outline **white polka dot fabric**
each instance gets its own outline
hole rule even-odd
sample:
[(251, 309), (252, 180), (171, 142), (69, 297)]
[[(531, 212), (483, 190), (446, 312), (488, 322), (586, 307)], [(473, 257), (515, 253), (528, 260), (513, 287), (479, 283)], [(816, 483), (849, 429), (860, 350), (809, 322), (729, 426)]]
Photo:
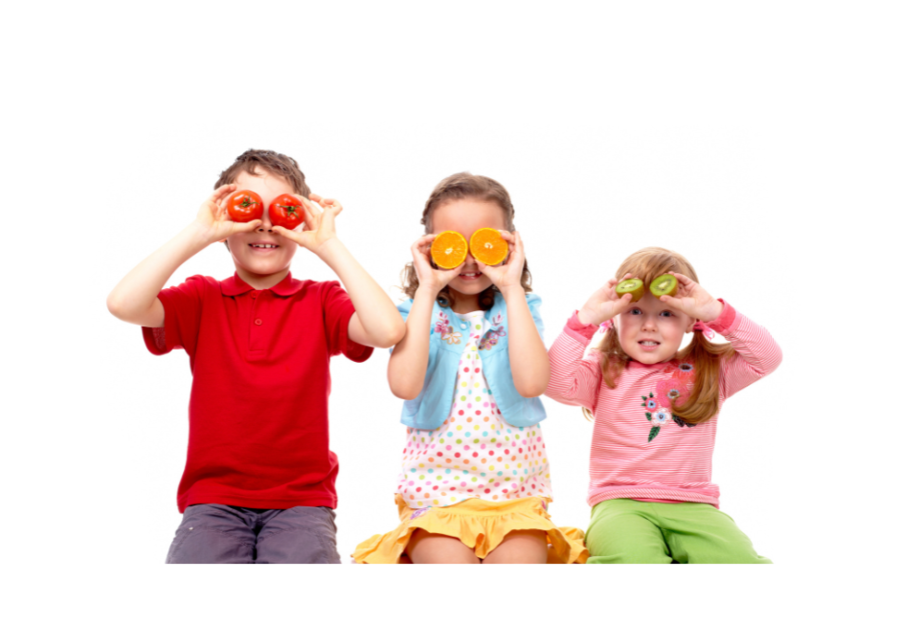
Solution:
[(552, 498), (547, 456), (539, 424), (522, 428), (509, 425), (498, 409), (483, 375), (480, 352), (492, 352), (493, 347), (479, 350), (479, 344), (486, 331), (484, 312), (479, 311), (458, 316), (469, 325), (469, 337), (459, 365), (450, 415), (439, 428), (431, 431), (408, 428), (408, 440), (403, 452), (403, 467), (398, 479), (397, 491), (411, 508), (454, 505), (469, 498), (498, 501), (528, 497)]

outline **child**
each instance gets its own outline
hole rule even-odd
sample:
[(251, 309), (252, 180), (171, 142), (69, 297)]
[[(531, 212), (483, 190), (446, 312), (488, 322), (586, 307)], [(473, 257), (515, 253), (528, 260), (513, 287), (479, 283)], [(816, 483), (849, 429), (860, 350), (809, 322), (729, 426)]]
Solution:
[[(311, 195), (296, 161), (279, 153), (249, 150), (221, 175), (213, 195), (203, 203), (194, 222), (132, 270), (109, 295), (108, 308), (117, 318), (142, 326), (147, 349), (158, 356), (180, 347), (188, 353), (194, 378), (189, 408), (190, 431), (186, 466), (178, 491), (178, 508), (185, 515), (169, 551), (167, 563), (337, 563), (334, 517), (338, 463), (328, 444), (329, 357), (341, 353), (357, 363), (367, 360), (374, 347), (391, 347), (403, 337), (404, 325), (390, 299), (357, 262), (335, 234), (334, 221), (343, 208), (337, 201)], [(268, 214), (250, 223), (232, 223), (223, 204), (235, 190), (253, 190), (265, 204), (284, 193), (301, 196), (306, 224), (292, 231), (271, 224)], [(207, 246), (224, 240), (237, 272), (223, 281), (195, 275), (178, 286), (161, 290), (177, 267)], [(329, 264), (347, 288), (346, 293), (338, 283), (293, 279), (289, 266), (299, 244)], [(319, 212), (306, 197), (318, 202), (324, 210)]]
[[(711, 481), (711, 462), (719, 410), (725, 399), (771, 372), (781, 363), (781, 352), (769, 333), (722, 301), (713, 299), (699, 284), (694, 269), (681, 255), (659, 248), (645, 248), (628, 257), (616, 273), (618, 280), (610, 280), (571, 317), (550, 350), (551, 374), (547, 395), (557, 401), (590, 409), (595, 423), (591, 453), (589, 501), (593, 511), (585, 542), (592, 556), (587, 563), (760, 563), (771, 562), (756, 554), (749, 539), (727, 515), (718, 510), (719, 490)], [(654, 279), (669, 272), (679, 280), (676, 295), (657, 298), (648, 290), (634, 303), (631, 294), (616, 296), (617, 281), (633, 277), (643, 280), (646, 289)], [(608, 327), (599, 349), (583, 359), (585, 349), (601, 323)], [(715, 330), (731, 343), (720, 345), (709, 342)], [(694, 331), (692, 342), (679, 352), (684, 333)]]
[[(388, 535), (374, 536), (358, 546), (353, 556), (358, 563), (506, 563), (583, 562), (587, 555), (580, 530), (555, 528), (546, 510), (551, 497), (549, 469), (539, 423), (546, 415), (538, 396), (544, 392), (549, 375), (548, 356), (541, 337), (540, 299), (532, 294), (522, 240), (513, 225), (514, 210), (506, 189), (493, 179), (461, 172), (442, 181), (429, 197), (422, 219), (427, 234), (412, 245), (413, 262), (407, 266), (404, 291), (412, 299), (398, 306), (407, 323), (407, 335), (394, 349), (389, 364), (389, 382), (393, 394), (406, 400), (401, 419), (409, 434), (395, 498), (402, 524)], [(492, 268), (474, 260), (471, 254), (456, 269), (442, 270), (431, 265), (429, 251), (436, 234), (452, 229), (468, 240), (477, 229), (486, 227), (499, 230), (511, 249), (506, 263)]]

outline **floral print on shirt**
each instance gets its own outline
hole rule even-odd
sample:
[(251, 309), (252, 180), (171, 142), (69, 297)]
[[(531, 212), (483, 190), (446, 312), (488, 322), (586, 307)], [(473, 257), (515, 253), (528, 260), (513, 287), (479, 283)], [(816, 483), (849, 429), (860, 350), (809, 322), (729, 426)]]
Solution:
[(656, 391), (651, 391), (648, 396), (642, 396), (645, 418), (652, 424), (647, 441), (650, 442), (659, 435), (661, 428), (671, 420), (679, 426), (692, 428), (696, 424), (688, 423), (674, 413), (674, 408), (682, 397), (686, 400), (693, 388), (695, 375), (693, 365), (684, 361), (673, 365), (669, 371), (663, 373), (663, 378), (657, 382)]

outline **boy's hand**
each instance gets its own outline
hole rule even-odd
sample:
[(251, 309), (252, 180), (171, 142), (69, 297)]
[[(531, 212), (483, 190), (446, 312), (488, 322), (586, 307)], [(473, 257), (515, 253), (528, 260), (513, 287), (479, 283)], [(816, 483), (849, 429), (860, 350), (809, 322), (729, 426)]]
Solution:
[(211, 243), (221, 241), (236, 233), (253, 231), (263, 222), (257, 219), (246, 223), (238, 223), (231, 220), (226, 209), (227, 198), (238, 188), (233, 184), (227, 184), (216, 189), (213, 193), (201, 206), (195, 222), (205, 240)]
[(615, 290), (616, 285), (623, 280), (630, 278), (632, 274), (627, 274), (621, 279), (611, 279), (600, 289), (592, 295), (578, 313), (579, 321), (587, 325), (598, 325), (626, 311), (632, 299), (630, 292), (619, 298)]
[(476, 260), (479, 271), (486, 275), (503, 294), (510, 288), (521, 287), (521, 278), (525, 261), (524, 246), (519, 232), (511, 233), (504, 230), (499, 232), (509, 245), (509, 254), (505, 262), (495, 266), (489, 266)]
[(697, 283), (686, 276), (669, 271), (678, 279), (678, 286), (675, 296), (661, 296), (659, 299), (666, 304), (684, 313), (690, 317), (705, 322), (711, 322), (718, 318), (724, 307), (722, 303), (715, 299)]
[(431, 245), (437, 235), (429, 234), (416, 240), (411, 247), (414, 267), (419, 281), (419, 288), (436, 296), (452, 280), (460, 274), (463, 268), (463, 264), (453, 269), (446, 269), (436, 268), (432, 265), (431, 254)]
[[(335, 224), (335, 218), (343, 209), (342, 205), (335, 199), (327, 199), (315, 194), (310, 194), (309, 199), (299, 196), (304, 210), (304, 223), (293, 230), (288, 230), (281, 226), (273, 226), (273, 231), (282, 236), (317, 254), (322, 246), (329, 240), (336, 237)], [(321, 212), (310, 200), (314, 201), (322, 207)]]

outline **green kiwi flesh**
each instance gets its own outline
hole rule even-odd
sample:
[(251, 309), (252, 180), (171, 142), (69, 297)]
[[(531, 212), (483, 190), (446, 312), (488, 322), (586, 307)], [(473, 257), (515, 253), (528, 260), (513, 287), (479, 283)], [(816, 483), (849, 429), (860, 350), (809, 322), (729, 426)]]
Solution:
[(623, 280), (616, 287), (616, 292), (619, 297), (621, 297), (629, 293), (632, 295), (632, 302), (637, 302), (644, 296), (644, 285), (642, 280), (635, 278)]
[(651, 293), (658, 298), (664, 295), (672, 296), (677, 292), (678, 282), (674, 276), (670, 274), (664, 274), (653, 280), (650, 286)]

